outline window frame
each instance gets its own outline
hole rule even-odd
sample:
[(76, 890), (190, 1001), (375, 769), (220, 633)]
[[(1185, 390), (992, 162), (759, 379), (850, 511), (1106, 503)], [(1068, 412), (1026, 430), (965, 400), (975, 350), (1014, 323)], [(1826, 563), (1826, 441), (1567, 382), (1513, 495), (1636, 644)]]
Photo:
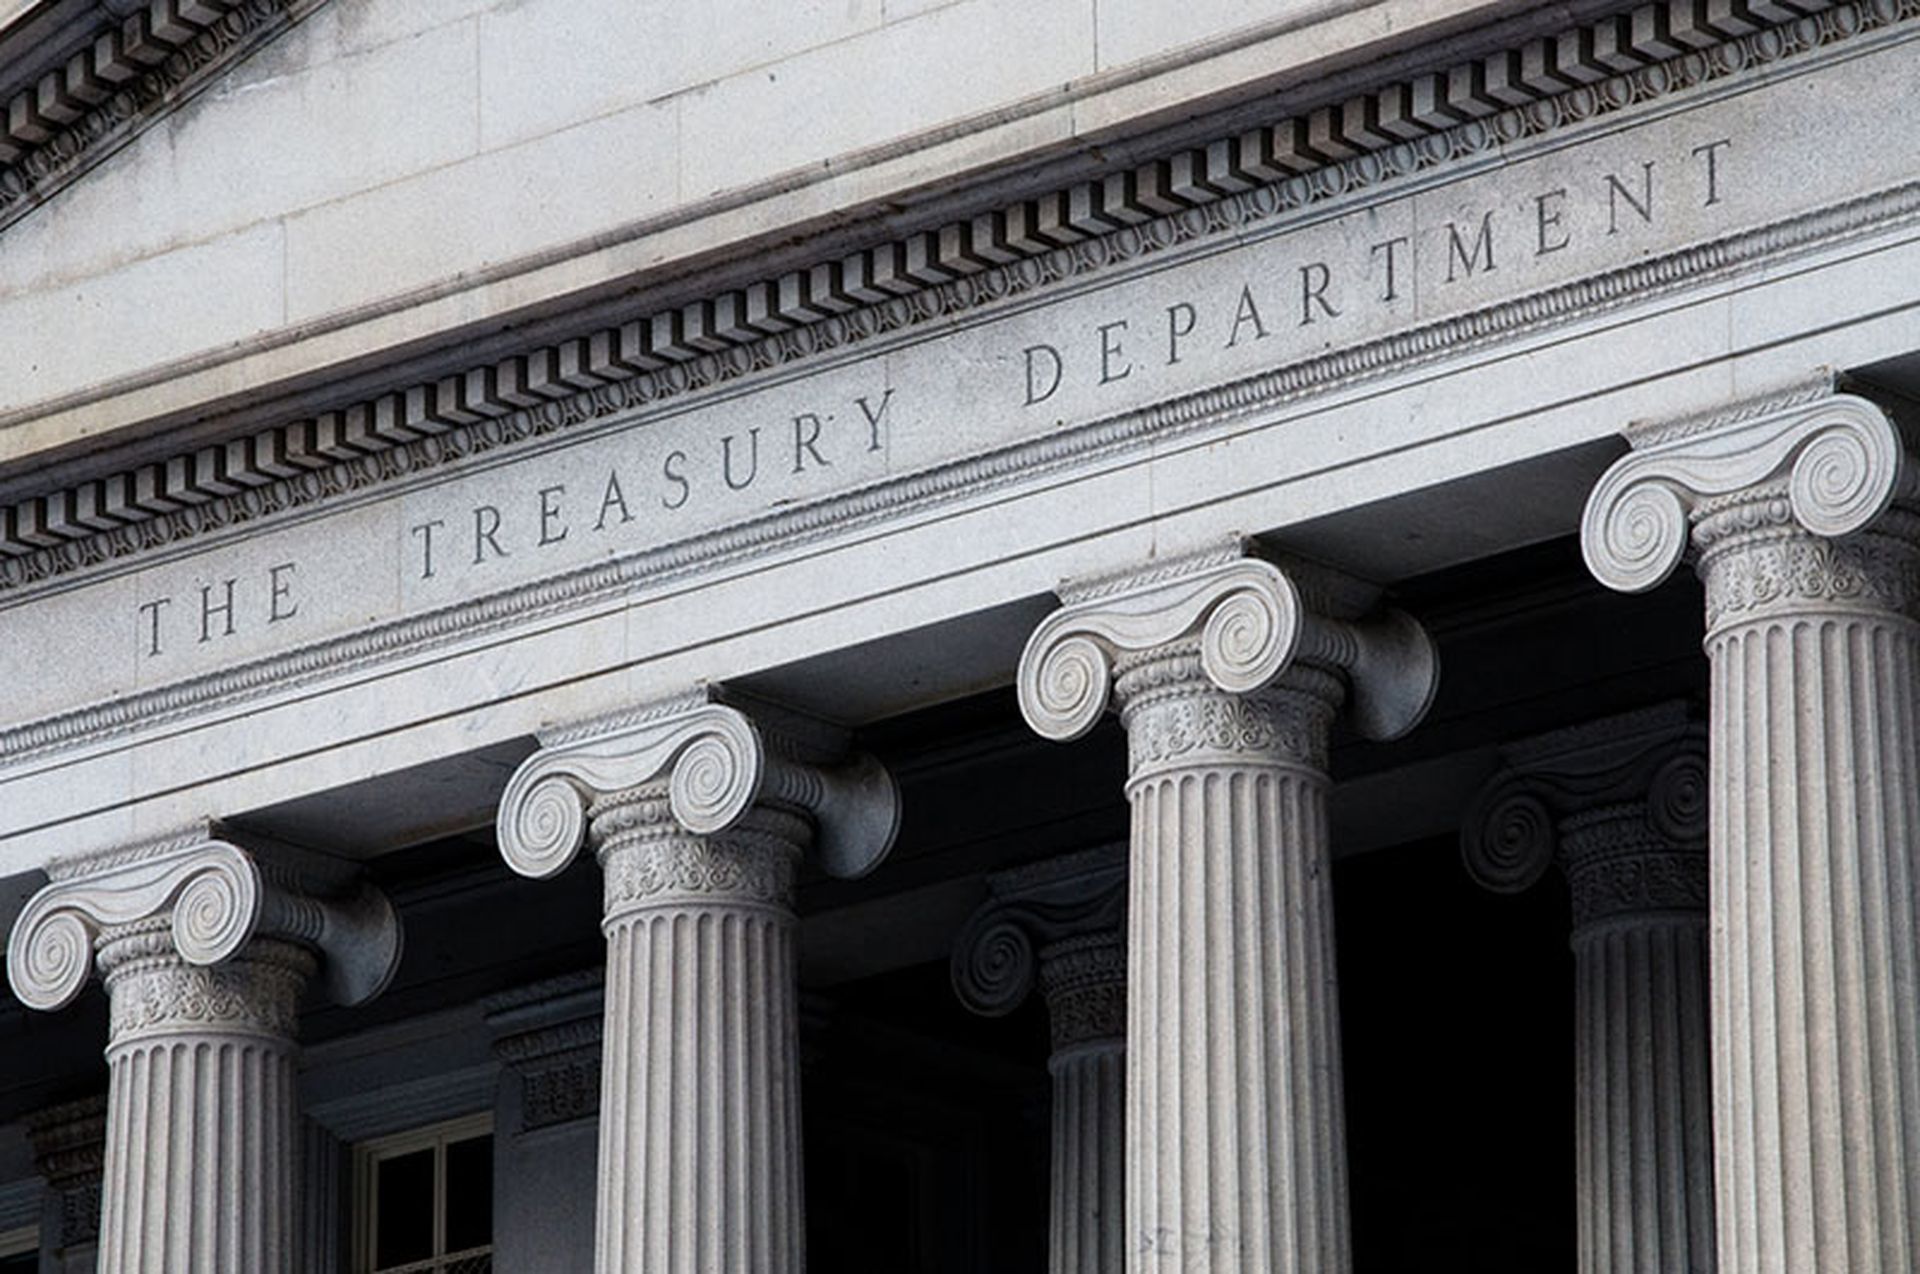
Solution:
[[(433, 1256), (387, 1269), (438, 1271), (449, 1258), (482, 1255), (482, 1248), (464, 1249), (458, 1253), (446, 1252), (447, 1208), (447, 1146), (495, 1132), (492, 1112), (482, 1112), (357, 1143), (353, 1148), (353, 1190), (354, 1212), (352, 1267), (354, 1274), (376, 1274), (374, 1243), (379, 1230), (375, 1168), (378, 1163), (425, 1149), (434, 1149), (433, 1224)], [(494, 1247), (491, 1236), (484, 1252), (490, 1255)]]

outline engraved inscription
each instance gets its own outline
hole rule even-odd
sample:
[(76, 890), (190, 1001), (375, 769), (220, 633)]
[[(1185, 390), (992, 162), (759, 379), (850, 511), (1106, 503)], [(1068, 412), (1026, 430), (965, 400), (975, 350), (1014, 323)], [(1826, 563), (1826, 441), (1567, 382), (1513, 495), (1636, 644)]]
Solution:
[[(1346, 235), (1339, 255), (1267, 262), (1261, 272), (1206, 295), (1195, 294), (1157, 304), (1151, 313), (1099, 317), (1079, 329), (1025, 344), (1012, 364), (1015, 395), (1022, 408), (1037, 408), (1077, 385), (1100, 389), (1181, 364), (1199, 353), (1248, 351), (1300, 331), (1310, 347), (1329, 340), (1344, 320), (1361, 321), (1366, 310), (1390, 311), (1412, 295), (1444, 300), (1446, 291), (1489, 276), (1523, 269), (1532, 261), (1587, 244), (1603, 244), (1609, 252), (1632, 251), (1635, 239), (1658, 237), (1663, 215), (1682, 209), (1703, 210), (1723, 203), (1739, 174), (1732, 138), (1721, 137), (1523, 193), (1501, 192), (1503, 202), (1482, 208), (1464, 207), (1420, 232)], [(1365, 212), (1347, 218), (1359, 225), (1372, 217)]]

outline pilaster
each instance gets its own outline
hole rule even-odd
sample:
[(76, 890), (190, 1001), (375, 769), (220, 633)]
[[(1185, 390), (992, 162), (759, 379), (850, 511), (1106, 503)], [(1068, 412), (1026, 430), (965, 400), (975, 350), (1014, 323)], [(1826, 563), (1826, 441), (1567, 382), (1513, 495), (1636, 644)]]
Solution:
[(299, 996), (317, 969), (340, 1001), (357, 1004), (380, 991), (398, 963), (399, 929), (391, 904), (337, 863), (289, 852), (259, 853), (209, 826), (169, 838), (54, 865), (51, 883), (28, 902), (9, 940), (9, 975), (17, 995), (32, 1008), (57, 1009), (79, 993), (97, 962), (110, 999), (109, 1082), (99, 1244), (101, 1274), (191, 1269), (221, 1272), (290, 1271), (296, 1261), (298, 1133), (294, 1090), (295, 1028)]
[(1048, 1064), (1052, 1080), (1049, 1270), (1054, 1274), (1115, 1274), (1124, 1268), (1124, 1193), (1126, 1010), (1126, 851), (1117, 844), (990, 876), (990, 896), (958, 936), (952, 956), (953, 983), (960, 1000), (975, 1012), (995, 1017), (1014, 1010), (1037, 984), (1047, 1005), (1052, 1045)]
[(1506, 893), (1523, 889), (1556, 861), (1572, 888), (1576, 991), (1576, 1120), (1579, 1268), (1583, 1274), (1705, 1274), (1715, 1269), (1707, 971), (1706, 744), (1704, 728), (1690, 722), (1684, 702), (1575, 727), (1503, 749), (1510, 766), (1485, 787), (1462, 825), (1462, 849), (1468, 870), (1486, 887)]
[(849, 753), (845, 734), (763, 704), (746, 711), (702, 693), (555, 733), (511, 778), (498, 815), (502, 853), (522, 875), (551, 876), (591, 843), (605, 876), (606, 976), (596, 1261), (604, 1274), (702, 1274), (709, 1270), (799, 1271), (805, 1267), (793, 887), (799, 860), (810, 853), (830, 872), (856, 876), (874, 868), (890, 846), (898, 824), (898, 789), (877, 761)]
[(1630, 592), (1654, 586), (1690, 551), (1707, 593), (1705, 647), (1711, 667), (1709, 806), (1711, 1019), (1718, 1258), (1726, 1274), (1838, 1269), (1889, 1274), (1920, 1264), (1920, 950), (1912, 837), (1920, 822), (1920, 760), (1915, 719), (1920, 630), (1914, 617), (1920, 531), (1907, 439), (1884, 408), (1824, 377), (1782, 395), (1715, 415), (1629, 430), (1634, 449), (1600, 479), (1583, 519), (1583, 551), (1601, 582)]
[(1350, 1267), (1344, 1122), (1326, 813), (1328, 732), (1343, 704), (1362, 733), (1385, 739), (1412, 728), (1431, 701), (1438, 671), (1431, 641), (1413, 620), (1390, 610), (1356, 624), (1378, 601), (1369, 590), (1310, 567), (1286, 571), (1235, 546), (1138, 573), (1063, 588), (1064, 607), (1039, 626), (1023, 654), (1018, 681), (1023, 715), (1046, 738), (1078, 738), (1116, 701), (1129, 739), (1132, 824), (1129, 868), (1126, 1255), (1128, 1271), (1319, 1272), (1335, 1274)]

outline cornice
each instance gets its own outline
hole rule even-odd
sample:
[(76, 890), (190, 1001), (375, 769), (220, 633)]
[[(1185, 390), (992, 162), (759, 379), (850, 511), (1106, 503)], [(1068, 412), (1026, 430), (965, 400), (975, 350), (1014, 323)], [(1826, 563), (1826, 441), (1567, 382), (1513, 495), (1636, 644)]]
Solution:
[(147, 0), (120, 19), (112, 15), (126, 5), (103, 6), (102, 21), (83, 47), (7, 100), (0, 114), (0, 230), (25, 216), (240, 59), (309, 13), (322, 0)]
[[(1859, 0), (1778, 26), (1763, 26), (1744, 8), (1666, 1), (1381, 89), (1062, 190), (467, 370), (0, 509), (0, 593), (333, 498), (753, 375), (806, 362), (987, 305), (1130, 266), (1144, 257), (1291, 217), (1327, 200), (1493, 154), (1501, 148), (1905, 22), (1920, 13), (1920, 0)], [(285, 8), (313, 0), (248, 0), (236, 13)]]
[[(0, 554), (34, 539), (43, 545), (0, 562), (0, 597), (56, 586), (74, 573), (100, 569), (265, 519), (298, 516), (324, 503), (369, 498), (381, 488), (748, 376), (831, 357), (1003, 299), (1138, 266), (1155, 254), (1292, 214), (1326, 198), (1487, 155), (1506, 144), (1888, 28), (1920, 14), (1920, 0), (1873, 0), (1693, 50), (1458, 124), (1224, 195), (1219, 184), (1180, 184), (1189, 206), (1158, 218), (1144, 215), (1142, 175), (1226, 164), (1245, 187), (1248, 151), (1273, 156), (1273, 138), (1301, 135), (1286, 123), (1100, 182), (955, 226), (698, 304), (576, 339), (492, 366), (0, 510)], [(525, 621), (613, 599), (873, 524), (905, 508), (926, 509), (1189, 433), (1221, 428), (1275, 406), (1416, 367), (1920, 218), (1920, 181), (1746, 231), (1024, 442), (765, 514), (702, 535), (198, 678), (0, 731), (0, 756), (11, 760), (156, 724), (400, 654), (429, 651)], [(852, 305), (848, 279), (875, 279), (873, 260), (921, 265), (886, 275), (896, 286), (962, 268), (962, 257), (933, 250), (989, 243), (1008, 256), (1032, 247), (1006, 228), (1047, 208), (1143, 219), (1099, 235), (1055, 219), (1051, 233), (1079, 239), (767, 335), (706, 326), (707, 316), (754, 313), (762, 327), (790, 322), (767, 301)], [(1380, 118), (1381, 102), (1414, 89), (1404, 83), (1313, 115), (1322, 147), (1353, 119)], [(668, 355), (659, 334), (722, 347), (648, 370), (627, 369)], [(1512, 54), (1533, 67), (1571, 36)], [(1501, 56), (1478, 62), (1482, 75), (1437, 79), (1484, 87)], [(441, 411), (502, 413), (450, 426)], [(1481, 99), (1454, 96), (1448, 109), (1461, 114)], [(1094, 189), (1120, 193), (1088, 203)], [(824, 279), (840, 292), (810, 290)]]

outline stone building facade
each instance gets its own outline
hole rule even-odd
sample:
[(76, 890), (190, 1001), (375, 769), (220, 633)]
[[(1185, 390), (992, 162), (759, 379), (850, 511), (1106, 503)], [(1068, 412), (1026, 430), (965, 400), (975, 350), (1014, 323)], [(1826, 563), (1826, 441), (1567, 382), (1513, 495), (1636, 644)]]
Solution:
[(1920, 241), (1920, 0), (1230, 3), (1226, 0), (880, 0), (670, 7), (624, 0), (21, 0), (0, 18), (0, 886), (9, 994), (0, 1005), (0, 1271), (245, 1272), (1328, 1274), (1410, 1270), (1909, 1274), (1920, 1265)]

